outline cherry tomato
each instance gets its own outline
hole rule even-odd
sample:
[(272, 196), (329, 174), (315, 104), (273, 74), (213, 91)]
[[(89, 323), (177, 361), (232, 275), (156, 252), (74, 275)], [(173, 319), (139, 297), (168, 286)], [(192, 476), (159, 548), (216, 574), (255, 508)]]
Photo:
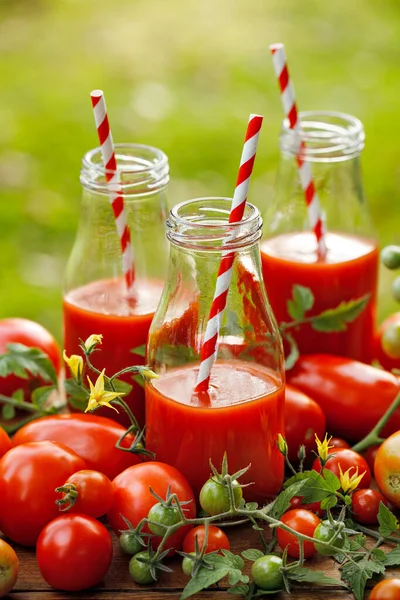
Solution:
[(278, 590), (283, 588), (283, 575), (281, 569), (283, 563), (281, 558), (275, 555), (266, 555), (259, 558), (253, 563), (251, 571), (252, 578), (257, 587), (267, 591)]
[[(228, 511), (230, 508), (230, 504), (228, 488), (214, 479), (210, 478), (203, 486), (200, 491), (199, 501), (202, 509), (210, 515), (216, 515)], [(243, 496), (242, 489), (237, 482), (233, 482), (233, 494), (236, 506), (238, 505)]]
[(395, 245), (389, 245), (384, 247), (381, 251), (380, 256), (382, 262), (388, 269), (393, 270), (400, 268), (400, 247)]
[(126, 554), (131, 555), (136, 555), (139, 551), (143, 550), (143, 546), (140, 542), (135, 535), (134, 535), (129, 531), (123, 531), (119, 538), (119, 543), (122, 551)]
[(369, 600), (399, 600), (400, 596), (400, 579), (396, 578), (391, 578), (389, 579), (384, 579), (374, 586), (369, 597)]
[[(112, 527), (117, 534), (122, 530), (126, 529), (126, 524), (122, 519), (121, 515), (128, 519), (135, 528), (140, 520), (148, 515), (150, 509), (158, 500), (150, 493), (150, 487), (161, 497), (165, 499), (169, 485), (172, 493), (176, 493), (180, 502), (190, 502), (184, 505), (185, 515), (189, 518), (194, 518), (196, 514), (196, 505), (193, 492), (184, 476), (176, 469), (169, 465), (154, 461), (140, 464), (130, 467), (121, 473), (113, 480), (114, 496), (113, 504), (107, 516)], [(191, 526), (182, 527), (168, 539), (167, 547), (176, 549), (180, 548), (184, 538)], [(159, 544), (160, 538), (156, 536), (153, 540), (155, 545)]]
[(181, 518), (178, 509), (173, 506), (164, 506), (158, 502), (151, 507), (148, 514), (148, 519), (153, 522), (148, 525), (151, 532), (160, 537), (164, 536), (167, 527), (177, 524)]
[(316, 433), (321, 440), (325, 434), (326, 423), (325, 416), (319, 405), (311, 398), (299, 390), (292, 386), (286, 384), (285, 395), (285, 436), (288, 447), (288, 456), (290, 461), (294, 462), (298, 461), (298, 450), (301, 445), (305, 446), (307, 455), (311, 454), (312, 450), (316, 450), (315, 437)]
[(365, 453), (364, 457), (366, 461), (369, 466), (372, 473), (374, 473), (374, 466), (377, 452), (380, 446), (381, 445), (373, 445), (368, 448)]
[(91, 516), (96, 518), (106, 514), (111, 507), (113, 499), (113, 487), (111, 481), (102, 473), (90, 470), (81, 470), (71, 475), (61, 487), (56, 490), (61, 491), (63, 487), (65, 491), (61, 500), (63, 504), (58, 499), (57, 503), (61, 510), (68, 510), (68, 512), (77, 512)]
[[(360, 483), (361, 487), (368, 487), (371, 482), (371, 473), (368, 465), (364, 458), (359, 454), (350, 449), (342, 448), (336, 448), (329, 451), (329, 456), (325, 466), (325, 468), (333, 472), (336, 476), (340, 476), (339, 465), (340, 464), (343, 473), (353, 466), (353, 470), (349, 473), (354, 476), (355, 472), (355, 468), (358, 468), (358, 474), (365, 473)], [(321, 473), (321, 465), (319, 459), (317, 458), (311, 468)]]
[(85, 468), (84, 460), (69, 448), (53, 442), (44, 441), (25, 444), (13, 448), (0, 459), (0, 496), (1, 500), (0, 521), (0, 530), (13, 541), (26, 546), (33, 546), (44, 526), (60, 514), (55, 503), (56, 496), (55, 488), (60, 486), (72, 473)]
[(100, 522), (86, 515), (70, 514), (58, 517), (45, 526), (39, 537), (36, 552), (36, 557), (41, 574), (47, 583), (57, 589), (67, 591), (78, 591), (87, 589), (100, 583), (108, 572), (112, 559), (112, 542), (110, 534)]
[(0, 424), (0, 459), (12, 446), (12, 444), (10, 439), (8, 435), (4, 429), (3, 429)]
[(14, 587), (18, 577), (19, 563), (18, 558), (13, 548), (8, 544), (4, 540), (0, 539), (0, 598), (7, 595), (10, 590)]
[[(14, 436), (12, 442), (14, 446), (24, 443), (36, 441), (51, 440), (64, 445), (72, 449), (84, 459), (88, 468), (103, 473), (111, 479), (130, 466), (142, 462), (138, 455), (116, 449), (116, 444), (126, 430), (123, 426), (108, 418), (89, 414), (65, 414), (45, 417), (28, 424), (20, 429)], [(121, 445), (128, 448), (133, 442), (132, 436), (127, 436)]]
[(154, 583), (155, 580), (152, 575), (150, 571), (149, 565), (142, 561), (137, 559), (149, 559), (149, 553), (146, 551), (141, 551), (132, 557), (129, 563), (129, 571), (130, 575), (134, 582), (143, 585)]
[(302, 508), (310, 511), (318, 515), (318, 516), (322, 516), (323, 512), (325, 512), (321, 508), (320, 502), (307, 503), (303, 503), (303, 497), (299, 496), (293, 496), (290, 501), (290, 508), (293, 509), (298, 508)]
[[(338, 553), (343, 548), (346, 538), (344, 533), (340, 532), (330, 546), (326, 546), (317, 542), (314, 543), (316, 550), (321, 554), (327, 556), (332, 556)], [(335, 530), (332, 526), (328, 520), (321, 522), (316, 528), (314, 532), (314, 537), (320, 542), (329, 542), (335, 534)]]
[(385, 370), (400, 369), (400, 312), (396, 312), (385, 319), (380, 326), (376, 334), (375, 341), (375, 357)]
[(376, 482), (381, 492), (396, 508), (400, 508), (400, 430), (386, 439), (379, 448), (376, 455), (374, 471)]
[[(190, 557), (186, 556), (185, 556), (182, 561), (182, 570), (184, 574), (190, 577), (192, 576), (193, 566), (194, 566), (194, 562)], [(190, 555), (194, 557), (196, 556), (196, 552), (190, 552)]]
[(331, 446), (336, 449), (341, 448), (351, 449), (350, 448), (350, 444), (345, 440), (341, 438), (337, 437), (331, 437), (331, 438), (329, 442), (329, 446)]
[[(35, 322), (21, 318), (7, 318), (0, 320), (0, 354), (7, 352), (7, 346), (11, 343), (19, 343), (27, 346), (40, 348), (48, 357), (52, 363), (57, 373), (60, 371), (61, 363), (61, 355), (59, 347), (53, 336), (41, 325)], [(0, 391), (3, 395), (10, 396), (18, 389), (23, 389), (25, 395), (25, 399), (29, 400), (31, 391), (39, 385), (43, 385), (45, 383), (31, 375), (26, 379), (21, 378), (14, 375), (10, 375), (6, 377), (0, 377)]]
[[(294, 509), (288, 511), (281, 517), (281, 521), (286, 525), (290, 527), (297, 532), (307, 536), (312, 537), (316, 528), (321, 522), (319, 518), (313, 513), (304, 509)], [(277, 528), (277, 539), (279, 546), (283, 549), (288, 548), (288, 555), (295, 558), (299, 558), (299, 540), (291, 533), (281, 528)], [(316, 553), (316, 549), (313, 543), (309, 541), (304, 541), (304, 557), (308, 558)]]
[[(230, 543), (228, 538), (224, 531), (218, 527), (210, 524), (208, 532), (208, 541), (206, 549), (206, 553), (217, 551), (223, 549), (230, 550)], [(202, 550), (204, 543), (205, 533), (205, 529), (204, 525), (200, 525), (189, 531), (186, 536), (183, 542), (183, 551), (187, 553), (194, 552), (196, 547), (195, 542), (196, 536), (199, 545), (199, 549)]]
[(381, 502), (387, 506), (387, 501), (379, 491), (370, 489), (358, 489), (352, 496), (352, 511), (354, 520), (363, 524), (377, 524), (378, 522), (377, 516), (379, 511), (380, 503)]

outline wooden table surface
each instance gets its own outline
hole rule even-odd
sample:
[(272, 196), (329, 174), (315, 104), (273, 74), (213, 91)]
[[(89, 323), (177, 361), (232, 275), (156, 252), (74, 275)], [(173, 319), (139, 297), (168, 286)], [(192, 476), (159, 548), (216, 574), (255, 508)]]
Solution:
[[(120, 551), (117, 540), (113, 534), (114, 542), (114, 556), (112, 566), (102, 585), (89, 591), (78, 593), (56, 591), (48, 586), (41, 576), (36, 563), (34, 550), (15, 546), (20, 562), (19, 577), (15, 587), (10, 594), (10, 600), (64, 600), (69, 599), (102, 600), (156, 600), (179, 599), (180, 595), (188, 580), (181, 570), (180, 566), (181, 560), (177, 557), (171, 558), (168, 563), (175, 571), (171, 573), (162, 573), (159, 581), (149, 586), (138, 586), (130, 578), (128, 570), (129, 557), (125, 555)], [(264, 598), (275, 598), (282, 600), (354, 600), (354, 596), (345, 590), (334, 587), (319, 587), (304, 586), (294, 591), (289, 595), (281, 591), (274, 596), (269, 595)], [(248, 527), (241, 526), (225, 530), (231, 542), (231, 549), (235, 554), (249, 547), (259, 548), (260, 544), (256, 532)], [(214, 586), (193, 596), (194, 600), (223, 600), (239, 598), (226, 592), (229, 585), (223, 580), (218, 587)], [(339, 578), (339, 573), (332, 559), (327, 557), (317, 556), (307, 560), (307, 566), (323, 571), (331, 577)], [(400, 570), (389, 571), (386, 576), (400, 576)], [(244, 561), (249, 570), (251, 563), (248, 561)], [(368, 591), (364, 597), (368, 598)]]

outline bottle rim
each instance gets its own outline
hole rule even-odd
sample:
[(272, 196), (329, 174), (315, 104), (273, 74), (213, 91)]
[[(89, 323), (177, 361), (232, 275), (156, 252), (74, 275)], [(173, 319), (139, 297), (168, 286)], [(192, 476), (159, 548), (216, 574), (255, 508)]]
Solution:
[(118, 143), (114, 145), (118, 171), (118, 178), (108, 182), (106, 176), (110, 178), (115, 174), (113, 170), (107, 169), (104, 166), (100, 147), (93, 148), (84, 154), (82, 161), (82, 165), (80, 173), (80, 180), (83, 187), (97, 193), (106, 195), (117, 192), (122, 192), (124, 196), (153, 193), (165, 187), (169, 181), (169, 165), (167, 155), (161, 150), (152, 146), (133, 143)]
[(299, 127), (295, 129), (290, 128), (289, 118), (285, 118), (282, 124), (280, 139), (280, 148), (282, 152), (286, 152), (311, 162), (339, 162), (349, 160), (359, 156), (364, 147), (365, 134), (362, 122), (356, 117), (339, 111), (319, 110), (299, 112)]
[(242, 221), (229, 223), (229, 217), (233, 198), (213, 196), (215, 197), (203, 197), (190, 199), (175, 205), (170, 211), (167, 221), (167, 237), (171, 243), (190, 249), (204, 251), (220, 253), (224, 251), (239, 250), (254, 244), (261, 238), (262, 220), (259, 209), (247, 201)]

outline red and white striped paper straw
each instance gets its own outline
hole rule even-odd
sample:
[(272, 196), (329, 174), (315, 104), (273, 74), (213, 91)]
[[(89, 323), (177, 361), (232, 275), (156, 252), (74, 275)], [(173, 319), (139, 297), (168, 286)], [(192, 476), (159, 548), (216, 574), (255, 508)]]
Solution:
[(127, 287), (129, 293), (132, 289), (134, 278), (133, 250), (131, 243), (130, 229), (127, 223), (124, 202), (116, 160), (111, 130), (109, 124), (103, 90), (95, 90), (91, 92), (91, 97), (95, 121), (99, 139), (106, 177), (106, 181), (111, 184), (111, 189), (109, 199), (113, 210), (117, 231), (120, 241), (122, 256), (123, 271)]
[[(315, 235), (317, 242), (320, 256), (325, 256), (326, 252), (326, 241), (324, 225), (319, 199), (312, 176), (310, 163), (303, 159), (305, 144), (301, 139), (296, 159), (301, 185), (304, 193), (308, 216), (309, 223)], [(298, 131), (301, 137), (301, 128), (295, 98), (294, 88), (289, 75), (286, 57), (283, 43), (278, 43), (270, 45), (274, 69), (277, 77), (280, 89), (283, 108), (291, 129)]]
[[(201, 351), (200, 364), (195, 390), (198, 392), (207, 391), (209, 385), (211, 370), (217, 356), (219, 331), (226, 304), (227, 296), (231, 280), (235, 255), (235, 251), (224, 251), (222, 257), (217, 278), (216, 286)], [(263, 117), (258, 115), (250, 115), (234, 194), (230, 212), (229, 223), (236, 223), (242, 220), (244, 213), (257, 147), (260, 130), (262, 125)], [(237, 236), (234, 230), (224, 243), (229, 243)]]

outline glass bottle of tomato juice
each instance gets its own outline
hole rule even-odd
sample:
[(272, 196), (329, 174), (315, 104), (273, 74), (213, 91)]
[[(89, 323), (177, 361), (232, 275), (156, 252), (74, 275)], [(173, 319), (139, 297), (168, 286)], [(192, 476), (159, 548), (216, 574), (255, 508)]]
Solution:
[[(259, 244), (262, 222), (258, 209), (248, 203), (243, 221), (228, 225), (231, 200), (223, 198), (202, 198), (184, 202), (172, 208), (167, 224), (167, 236), (170, 242), (170, 263), (163, 294), (150, 329), (147, 355), (149, 364), (159, 375), (159, 379), (146, 384), (146, 446), (156, 453), (157, 460), (173, 465), (184, 473), (197, 494), (210, 475), (209, 460), (219, 469), (225, 451), (231, 473), (252, 464), (249, 470), (241, 479), (242, 483), (255, 482), (244, 490), (246, 499), (264, 502), (279, 492), (283, 477), (283, 460), (277, 446), (278, 433), (284, 433), (284, 379), (282, 342), (265, 293), (261, 272)], [(200, 359), (200, 350), (212, 302), (223, 245), (224, 251), (230, 250), (235, 252), (232, 276), (218, 338), (216, 361), (212, 368), (209, 391), (197, 393), (195, 389)]]
[[(166, 194), (169, 177), (168, 159), (161, 150), (149, 146), (134, 144), (116, 144), (115, 148), (120, 180), (119, 188), (123, 196), (127, 223), (129, 227), (134, 256), (134, 284), (130, 295), (124, 279), (120, 242), (110, 201), (110, 188), (107, 184), (100, 149), (91, 150), (84, 156), (80, 178), (83, 189), (81, 218), (75, 242), (68, 262), (64, 286), (63, 310), (64, 320), (64, 345), (67, 355), (80, 353), (79, 339), (85, 340), (91, 334), (103, 334), (103, 340), (98, 352), (91, 354), (92, 363), (99, 369), (106, 368), (106, 374), (112, 375), (127, 366), (144, 363), (144, 352), (150, 325), (162, 291), (168, 260), (168, 245), (165, 239)], [(144, 425), (144, 388), (129, 375), (124, 380), (133, 386), (132, 391), (125, 397), (140, 424)], [(114, 418), (128, 425), (127, 415), (102, 407), (98, 413)], [(92, 373), (90, 376), (93, 382), (97, 375)]]
[(368, 297), (368, 303), (360, 315), (344, 331), (325, 333), (314, 330), (308, 323), (292, 331), (302, 353), (328, 353), (346, 356), (369, 363), (373, 357), (373, 347), (378, 271), (378, 251), (363, 190), (360, 162), (365, 137), (362, 123), (350, 115), (325, 111), (299, 113), (304, 143), (302, 159), (310, 162), (325, 224), (327, 252), (322, 258), (318, 255), (316, 240), (309, 226), (304, 195), (300, 182), (296, 159), (299, 143), (298, 134), (289, 128), (288, 120), (284, 121), (280, 138), (281, 158), (274, 199), (263, 216), (266, 226), (261, 247), (262, 265), (267, 294), (278, 323), (292, 321), (287, 306), (295, 283), (310, 288), (315, 298), (314, 305), (307, 315), (314, 315), (337, 306), (343, 302)]

